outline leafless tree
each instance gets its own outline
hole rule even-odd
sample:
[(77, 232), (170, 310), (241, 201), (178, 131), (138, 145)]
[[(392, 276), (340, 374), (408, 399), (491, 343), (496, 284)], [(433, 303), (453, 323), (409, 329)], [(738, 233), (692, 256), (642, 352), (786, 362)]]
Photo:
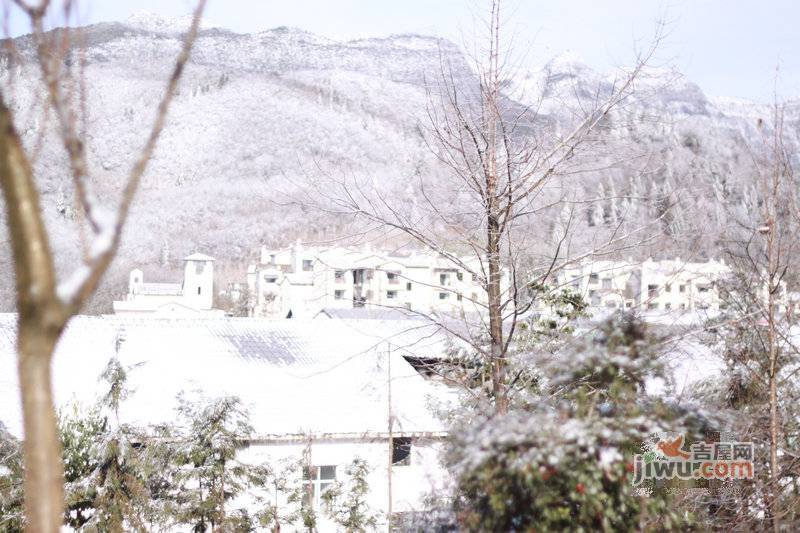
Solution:
[(792, 409), (797, 399), (796, 376), (800, 368), (800, 350), (793, 341), (790, 329), (794, 324), (794, 312), (787, 288), (797, 281), (795, 266), (800, 248), (800, 213), (792, 159), (785, 142), (784, 129), (784, 107), (776, 99), (771, 108), (772, 116), (767, 119), (759, 118), (757, 126), (762, 140), (762, 145), (751, 148), (751, 158), (754, 177), (749, 204), (732, 207), (731, 227), (727, 229), (728, 239), (726, 247), (734, 268), (734, 280), (723, 299), (739, 323), (739, 330), (748, 332), (749, 343), (746, 350), (735, 344), (729, 354), (747, 374), (741, 378), (753, 392), (744, 395), (747, 386), (735, 383), (734, 397), (744, 397), (754, 414), (746, 430), (756, 441), (768, 441), (768, 477), (760, 484), (761, 500), (772, 530), (777, 531), (788, 524), (782, 522), (792, 510), (785, 502), (788, 480), (796, 477), (799, 466)]
[[(308, 206), (315, 196), (323, 198), (315, 205), (335, 213), (352, 215), (366, 228), (371, 227), (401, 235), (437, 253), (478, 281), (484, 293), (480, 299), (463, 295), (464, 302), (477, 308), (489, 343), (467, 338), (489, 366), (493, 406), (499, 413), (508, 409), (506, 372), (510, 347), (520, 318), (531, 306), (527, 288), (550, 281), (558, 269), (587, 257), (607, 254), (624, 246), (636, 234), (646, 240), (644, 229), (623, 230), (620, 223), (602, 242), (576, 253), (566, 250), (571, 228), (589, 200), (568, 201), (570, 178), (613, 162), (596, 156), (604, 144), (613, 110), (621, 110), (634, 92), (637, 78), (653, 55), (662, 36), (659, 30), (649, 47), (615, 80), (589, 88), (577, 88), (572, 103), (554, 102), (570, 113), (566, 124), (541, 111), (543, 99), (529, 105), (520, 104), (508, 93), (514, 89), (515, 69), (502, 32), (501, 0), (490, 0), (486, 21), (486, 38), (477, 44), (484, 48), (473, 57), (477, 82), (462, 79), (443, 56), (440, 71), (427, 82), (428, 104), (423, 136), (448, 175), (440, 183), (419, 183), (422, 207), (412, 210), (357, 179), (334, 177), (320, 168), (300, 202)], [(547, 241), (549, 231), (541, 214), (555, 208), (560, 209), (560, 231), (553, 250), (539, 258), (539, 264), (528, 269), (530, 240)]]
[[(76, 314), (95, 291), (117, 252), (122, 232), (138, 187), (165, 123), (167, 113), (196, 37), (205, 0), (200, 0), (169, 79), (148, 136), (129, 173), (115, 209), (105, 209), (92, 194), (90, 169), (83, 137), (78, 125), (79, 107), (86, 104), (82, 94), (79, 100), (64, 88), (74, 86), (64, 67), (64, 53), (67, 46), (79, 43), (79, 31), (66, 28), (56, 32), (45, 32), (45, 19), (59, 8), (47, 0), (32, 5), (25, 0), (12, 1), (30, 20), (37, 61), (46, 94), (47, 108), (54, 119), (70, 164), (69, 173), (87, 230), (83, 262), (69, 277), (59, 283), (31, 162), (36, 155), (23, 147), (15, 125), (15, 119), (4, 95), (0, 92), (0, 126), (2, 133), (0, 144), (0, 184), (3, 192), (15, 270), (18, 319), (18, 349), (19, 375), (24, 423), (25, 491), (25, 510), (28, 530), (39, 532), (57, 532), (63, 522), (63, 468), (51, 384), (51, 361), (55, 347), (70, 318)], [(75, 2), (66, 1), (62, 7), (67, 14), (73, 9)]]

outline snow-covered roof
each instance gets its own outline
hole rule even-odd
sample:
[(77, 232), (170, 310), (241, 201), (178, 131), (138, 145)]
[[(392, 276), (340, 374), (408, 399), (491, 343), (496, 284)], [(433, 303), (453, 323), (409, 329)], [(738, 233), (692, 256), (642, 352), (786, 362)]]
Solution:
[[(445, 386), (425, 380), (406, 362), (402, 355), (431, 356), (440, 355), (446, 344), (434, 325), (410, 320), (267, 320), (239, 318), (148, 318), (109, 315), (100, 317), (78, 316), (70, 322), (58, 346), (54, 360), (53, 375), (56, 402), (60, 409), (74, 401), (86, 406), (98, 396), (104, 385), (97, 380), (110, 358), (116, 355), (123, 365), (137, 365), (129, 371), (129, 386), (135, 391), (123, 405), (120, 415), (122, 421), (142, 425), (174, 420), (175, 397), (179, 391), (197, 391), (206, 396), (238, 395), (248, 407), (256, 434), (264, 438), (310, 433), (358, 435), (387, 432), (388, 380), (387, 356), (391, 361), (392, 409), (395, 415), (394, 431), (404, 433), (443, 432), (443, 423), (432, 413), (430, 406), (454, 397)], [(22, 429), (16, 368), (16, 314), (0, 314), (0, 418), (14, 435), (21, 435)]]
[(201, 253), (194, 253), (184, 258), (184, 261), (214, 261), (216, 260), (212, 257)]
[(150, 283), (141, 283), (136, 289), (136, 294), (151, 295), (182, 295), (182, 284), (178, 283)]
[(350, 307), (336, 308), (330, 307), (321, 309), (315, 316), (315, 318), (350, 319), (385, 320), (405, 320), (412, 318), (419, 317), (419, 314), (399, 308), (367, 307)]

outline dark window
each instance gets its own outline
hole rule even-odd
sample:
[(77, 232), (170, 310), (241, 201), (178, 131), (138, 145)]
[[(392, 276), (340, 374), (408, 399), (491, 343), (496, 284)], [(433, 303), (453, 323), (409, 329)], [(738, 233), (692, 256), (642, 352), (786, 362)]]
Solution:
[(344, 291), (342, 290), (335, 290), (334, 293), (334, 297), (336, 300), (340, 300), (344, 298)]
[(411, 438), (404, 437), (392, 438), (392, 464), (395, 466), (406, 466), (410, 464), (411, 456), (411, 447), (412, 443)]
[(343, 282), (344, 278), (345, 272), (341, 270), (336, 270), (334, 274), (335, 280), (337, 282)]
[(397, 295), (397, 292), (395, 291), (387, 291), (387, 299), (395, 299)]
[(313, 261), (307, 259), (302, 261), (302, 267), (303, 271), (309, 271), (313, 270)]
[(387, 278), (390, 284), (394, 284), (398, 283), (398, 273), (394, 272), (387, 272)]
[(463, 279), (463, 273), (459, 271), (458, 271), (456, 275), (458, 281), (462, 281)]
[(200, 295), (201, 295), (201, 287), (198, 287), (197, 290), (197, 294)]
[(684, 285), (680, 285), (679, 288), (679, 292), (681, 293), (685, 293), (686, 289), (686, 286)]
[(406, 285), (406, 290), (410, 290), (409, 291), (412, 289), (412, 285), (411, 282), (407, 282)]
[(599, 279), (599, 275), (595, 273), (593, 273), (589, 275), (589, 283), (593, 283), (591, 284), (597, 283)]
[(440, 275), (440, 285), (444, 286), (445, 285), (447, 284), (448, 280), (448, 275), (444, 273), (443, 273), (441, 274)]
[(439, 298), (440, 300), (444, 300), (448, 298), (449, 296), (449, 294), (445, 292), (441, 292), (440, 294), (439, 292)]

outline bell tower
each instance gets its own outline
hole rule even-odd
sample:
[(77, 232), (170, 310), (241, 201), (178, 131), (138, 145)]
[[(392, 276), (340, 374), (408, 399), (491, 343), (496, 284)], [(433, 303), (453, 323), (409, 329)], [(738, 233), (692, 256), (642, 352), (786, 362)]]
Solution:
[(212, 309), (213, 303), (213, 268), (214, 258), (200, 253), (196, 253), (189, 256), (184, 259), (185, 265), (183, 285), (183, 297), (186, 303), (191, 307), (200, 310), (208, 310)]

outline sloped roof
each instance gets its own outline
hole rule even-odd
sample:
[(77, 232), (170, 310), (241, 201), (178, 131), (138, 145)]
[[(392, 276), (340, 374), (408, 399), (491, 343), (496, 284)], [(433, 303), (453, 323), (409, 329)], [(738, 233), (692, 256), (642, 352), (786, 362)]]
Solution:
[(336, 308), (330, 307), (321, 309), (315, 316), (315, 318), (350, 319), (389, 320), (405, 320), (412, 319), (419, 316), (419, 314), (399, 308), (372, 307), (366, 306), (364, 307), (350, 307)]
[[(208, 396), (238, 395), (248, 407), (257, 436), (315, 433), (361, 434), (387, 431), (388, 395), (388, 359), (391, 363), (394, 427), (397, 432), (439, 432), (445, 428), (430, 409), (431, 403), (450, 401), (453, 392), (418, 375), (402, 355), (440, 356), (445, 342), (432, 325), (414, 321), (382, 320), (267, 320), (240, 318), (146, 318), (110, 315), (101, 317), (79, 316), (71, 321), (56, 350), (53, 372), (56, 403), (61, 408), (75, 401), (86, 406), (99, 396), (103, 386), (97, 379), (110, 358), (116, 355), (123, 365), (130, 366), (129, 385), (134, 391), (119, 413), (123, 422), (145, 425), (174, 420), (175, 396), (182, 391)], [(0, 418), (14, 435), (22, 436), (16, 367), (16, 314), (0, 314)]]
[(182, 284), (178, 283), (157, 283), (149, 282), (147, 283), (143, 283), (137, 288), (136, 293), (146, 295), (182, 295)]
[(184, 258), (184, 261), (214, 261), (216, 260), (212, 257), (201, 253), (194, 253)]

